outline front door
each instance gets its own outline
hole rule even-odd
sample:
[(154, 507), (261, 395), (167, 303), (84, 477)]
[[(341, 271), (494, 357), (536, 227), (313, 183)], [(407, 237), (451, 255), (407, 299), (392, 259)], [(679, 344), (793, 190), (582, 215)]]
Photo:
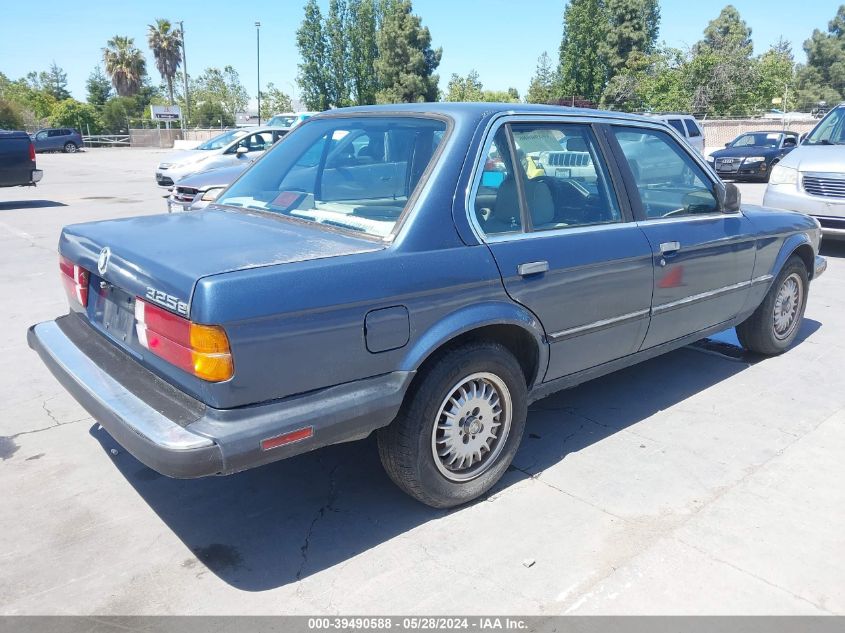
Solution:
[(755, 260), (756, 238), (754, 227), (740, 212), (723, 213), (713, 192), (715, 184), (686, 148), (663, 130), (645, 127), (611, 126), (610, 142), (617, 141), (623, 169), (628, 169), (632, 191), (631, 198), (638, 224), (648, 239), (654, 259), (654, 285), (651, 323), (643, 347), (648, 348), (727, 322), (741, 312), (748, 294)]
[(653, 281), (652, 254), (648, 240), (628, 215), (630, 211), (617, 199), (607, 165), (590, 124), (516, 122), (500, 126), (485, 148), (483, 173), (473, 203), (477, 223), (493, 253), (509, 296), (532, 311), (543, 325), (551, 348), (546, 381), (599, 365), (632, 353), (640, 347), (648, 326)]

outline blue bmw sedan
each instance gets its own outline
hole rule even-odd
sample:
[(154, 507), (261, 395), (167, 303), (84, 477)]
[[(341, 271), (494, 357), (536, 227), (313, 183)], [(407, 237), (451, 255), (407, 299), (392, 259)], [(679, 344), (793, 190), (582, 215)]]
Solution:
[(506, 471), (522, 439), (529, 402), (735, 326), (743, 346), (761, 354), (780, 354), (792, 345), (801, 326), (811, 281), (824, 272), (818, 222), (802, 214), (742, 206), (736, 186), (722, 183), (712, 168), (665, 123), (637, 116), (547, 106), (437, 103), (341, 109), (311, 117), (265, 154), (202, 212), (93, 222), (64, 227), (59, 243), (59, 272), (68, 296), (69, 314), (29, 328), (28, 341), (59, 380), (118, 442), (149, 467), (174, 478), (229, 474), (328, 445), (376, 435), (386, 473), (407, 493), (433, 507), (453, 507), (483, 495)]

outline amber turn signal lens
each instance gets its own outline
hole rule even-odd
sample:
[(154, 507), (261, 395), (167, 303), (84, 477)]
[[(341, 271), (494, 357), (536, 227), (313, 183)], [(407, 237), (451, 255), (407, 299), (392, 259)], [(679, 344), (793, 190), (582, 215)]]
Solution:
[(229, 342), (224, 330), (218, 326), (203, 325), (191, 323), (190, 328), (190, 346), (194, 351), (198, 352), (214, 354), (225, 353), (229, 353)]
[(219, 354), (209, 354), (193, 351), (192, 353), (193, 367), (193, 373), (198, 377), (207, 381), (214, 382), (219, 382), (227, 380), (233, 376), (233, 365), (231, 355), (227, 353)]

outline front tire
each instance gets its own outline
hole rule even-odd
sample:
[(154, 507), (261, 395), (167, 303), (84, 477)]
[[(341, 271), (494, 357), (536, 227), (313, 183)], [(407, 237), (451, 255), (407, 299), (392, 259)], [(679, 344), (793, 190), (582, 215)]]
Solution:
[(500, 479), (512, 461), (521, 440), (527, 414), (527, 385), (521, 366), (510, 352), (500, 344), (491, 342), (474, 342), (446, 352), (416, 379), (397, 418), (388, 426), (378, 431), (379, 454), (387, 474), (405, 492), (423, 503), (436, 508), (446, 508), (464, 504), (484, 494)]
[(736, 328), (737, 335), (741, 344), (748, 350), (765, 355), (776, 355), (782, 353), (794, 342), (802, 323), (806, 305), (809, 286), (808, 272), (803, 260), (794, 254), (788, 260), (772, 285), (763, 301), (753, 314)]
[(67, 142), (64, 146), (64, 152), (67, 153), (76, 153), (78, 149), (77, 145), (75, 143), (71, 142)]

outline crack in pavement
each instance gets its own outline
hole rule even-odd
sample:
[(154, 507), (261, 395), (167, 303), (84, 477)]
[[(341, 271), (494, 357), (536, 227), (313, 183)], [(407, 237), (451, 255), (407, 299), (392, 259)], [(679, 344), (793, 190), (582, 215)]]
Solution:
[(318, 522), (324, 517), (327, 511), (334, 511), (333, 505), (337, 498), (337, 482), (335, 476), (336, 472), (340, 466), (340, 462), (333, 467), (329, 473), (329, 489), (326, 501), (316, 512), (306, 533), (303, 543), (300, 548), (301, 556), (301, 561), (298, 569), (296, 573), (296, 580), (300, 581), (308, 560), (308, 554), (310, 546), (310, 539)]

